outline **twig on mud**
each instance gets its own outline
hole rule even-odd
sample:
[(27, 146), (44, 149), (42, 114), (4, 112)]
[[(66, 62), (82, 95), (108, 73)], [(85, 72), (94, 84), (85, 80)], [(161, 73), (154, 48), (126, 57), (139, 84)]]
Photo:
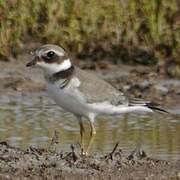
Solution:
[(131, 160), (134, 159), (135, 150), (133, 150), (130, 154), (129, 156), (128, 154), (127, 160)]
[(80, 143), (78, 141), (77, 145), (80, 150), (80, 154), (83, 155), (83, 150), (84, 152), (83, 148), (82, 148)]
[(140, 139), (137, 143), (136, 147), (135, 148), (130, 154), (129, 156), (128, 154), (127, 160), (131, 160), (134, 159), (135, 154), (140, 150), (142, 144), (142, 140)]
[(147, 155), (145, 151), (144, 150), (140, 150), (137, 152), (137, 156), (141, 159), (147, 157)]
[(16, 147), (14, 147), (8, 144), (9, 143), (5, 141), (1, 141), (0, 144), (1, 145), (3, 145), (10, 149), (13, 149), (17, 151), (22, 151), (20, 148)]
[(110, 159), (113, 160), (113, 155), (117, 148), (119, 144), (120, 143), (116, 143), (112, 151), (113, 152), (111, 152), (107, 155), (105, 156), (105, 160), (106, 160)]
[(29, 149), (33, 155), (35, 155), (37, 160), (40, 160), (39, 155), (40, 155), (36, 148), (34, 148), (31, 146), (30, 145)]
[(56, 152), (57, 148), (57, 144), (59, 144), (59, 134), (57, 130), (56, 131), (55, 129), (54, 134), (52, 138), (51, 142), (48, 149), (50, 152)]
[(135, 154), (136, 156), (136, 157), (141, 159), (147, 157), (147, 155), (144, 150), (141, 150), (141, 143), (139, 142), (136, 147), (130, 154), (127, 158), (127, 160), (131, 160), (134, 159)]
[(70, 145), (72, 146), (70, 146), (72, 151), (71, 154), (72, 152), (72, 156), (74, 163), (78, 158), (78, 157), (75, 152), (75, 148), (73, 144)]
[(9, 146), (9, 144), (5, 141), (1, 141), (0, 144), (2, 145)]
[(117, 157), (115, 158), (119, 157), (119, 159), (122, 159), (122, 149), (119, 149), (116, 153), (115, 151), (114, 157)]
[(81, 150), (81, 145), (78, 141), (77, 145), (79, 149), (80, 148)]
[(13, 147), (10, 145), (5, 141), (1, 141), (0, 144), (1, 145), (5, 146), (10, 149), (18, 149), (14, 147)]
[(72, 163), (72, 161), (75, 162), (77, 161), (78, 157), (76, 153), (75, 152), (75, 148), (73, 144), (71, 144), (70, 149), (71, 147), (71, 152), (70, 152), (64, 157), (61, 158), (64, 159), (70, 163)]

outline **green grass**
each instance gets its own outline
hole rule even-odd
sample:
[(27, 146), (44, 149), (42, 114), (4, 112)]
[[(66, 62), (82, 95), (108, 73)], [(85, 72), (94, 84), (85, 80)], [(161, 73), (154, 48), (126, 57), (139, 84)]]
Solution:
[(153, 64), (159, 61), (171, 59), (175, 63), (180, 64), (179, 50), (180, 46), (180, 30), (178, 26), (180, 17), (180, 9), (178, 9), (178, 0), (153, 0), (149, 1), (145, 0), (114, 0), (110, 1), (98, 0), (51, 0), (31, 0), (27, 1), (21, 0), (0, 0), (0, 55), (5, 58), (10, 55), (18, 53), (22, 44), (28, 46), (28, 42), (53, 43), (60, 44), (80, 58), (92, 58), (92, 60), (103, 59), (105, 58), (110, 60), (114, 63), (134, 63)]

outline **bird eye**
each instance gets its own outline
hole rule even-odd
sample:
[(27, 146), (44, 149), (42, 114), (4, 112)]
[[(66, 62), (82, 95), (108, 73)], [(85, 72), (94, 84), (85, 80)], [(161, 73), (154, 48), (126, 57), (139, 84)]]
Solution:
[(53, 51), (49, 51), (47, 54), (47, 56), (48, 58), (52, 58), (55, 54)]

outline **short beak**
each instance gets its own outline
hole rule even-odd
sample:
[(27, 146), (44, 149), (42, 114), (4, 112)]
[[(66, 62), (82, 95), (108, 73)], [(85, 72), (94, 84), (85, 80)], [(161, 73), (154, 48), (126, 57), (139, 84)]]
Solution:
[(38, 57), (36, 55), (31, 61), (26, 64), (27, 67), (31, 67), (36, 65)]

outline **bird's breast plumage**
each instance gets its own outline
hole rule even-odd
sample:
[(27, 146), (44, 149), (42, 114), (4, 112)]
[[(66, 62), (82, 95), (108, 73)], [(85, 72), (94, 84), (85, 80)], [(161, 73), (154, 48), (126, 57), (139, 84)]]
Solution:
[(77, 115), (87, 116), (88, 112), (86, 101), (83, 95), (78, 89), (76, 86), (77, 86), (77, 80), (75, 79), (73, 80), (71, 80), (66, 87), (62, 89), (58, 83), (59, 82), (53, 83), (46, 82), (47, 86), (47, 90), (49, 94), (59, 106), (68, 111), (73, 113)]

